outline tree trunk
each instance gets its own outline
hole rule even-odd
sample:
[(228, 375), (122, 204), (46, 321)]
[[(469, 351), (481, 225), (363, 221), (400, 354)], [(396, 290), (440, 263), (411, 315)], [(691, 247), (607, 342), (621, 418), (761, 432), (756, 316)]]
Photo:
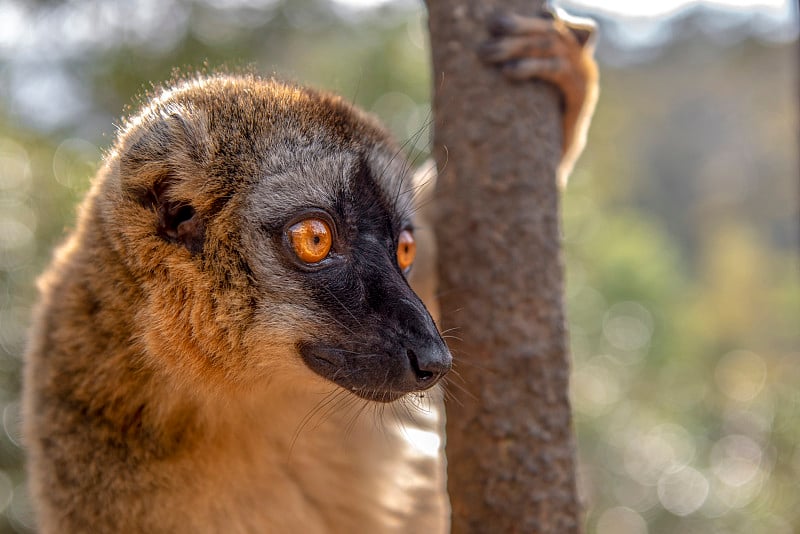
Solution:
[(474, 50), (487, 36), (486, 19), (496, 8), (534, 16), (544, 2), (527, 0), (428, 0), (434, 75), (435, 154), (439, 173), (436, 198), (442, 325), (454, 355), (457, 375), (450, 379), (447, 423), (448, 487), (452, 504), (454, 532), (484, 532), (567, 533), (580, 531), (580, 507), (576, 489), (575, 456), (568, 391), (569, 365), (562, 297), (563, 281), (559, 223), (559, 195), (555, 177), (561, 138), (558, 95), (554, 88), (541, 82), (510, 83), (498, 71), (481, 63)]

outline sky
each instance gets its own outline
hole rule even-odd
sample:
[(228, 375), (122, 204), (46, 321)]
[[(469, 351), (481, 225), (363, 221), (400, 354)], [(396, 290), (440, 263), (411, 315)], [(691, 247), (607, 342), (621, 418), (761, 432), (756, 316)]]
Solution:
[[(673, 14), (687, 8), (700, 5), (736, 9), (741, 9), (754, 11), (761, 10), (771, 11), (775, 14), (784, 13), (788, 15), (793, 12), (793, 0), (568, 0), (566, 1), (553, 1), (553, 5), (568, 7), (573, 6), (590, 11), (634, 17), (655, 17)], [(388, 2), (389, 0), (334, 0), (338, 3), (355, 7), (370, 7)]]
[(672, 14), (686, 8), (698, 5), (705, 5), (710, 7), (737, 8), (752, 10), (760, 10), (764, 9), (779, 12), (790, 12), (793, 4), (792, 0), (571, 0), (567, 2), (556, 2), (556, 5), (566, 4), (584, 7), (589, 10), (639, 17), (652, 17)]

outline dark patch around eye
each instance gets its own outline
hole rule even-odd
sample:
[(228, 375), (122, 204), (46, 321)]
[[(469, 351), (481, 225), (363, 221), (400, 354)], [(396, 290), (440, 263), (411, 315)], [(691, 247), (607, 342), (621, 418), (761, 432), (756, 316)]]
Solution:
[(367, 226), (370, 234), (391, 239), (392, 235), (399, 230), (404, 217), (397, 210), (402, 203), (394, 198), (387, 198), (386, 194), (383, 189), (378, 183), (381, 179), (388, 179), (388, 177), (375, 177), (367, 162), (362, 159), (357, 170), (353, 174), (350, 181), (350, 188), (348, 196), (358, 215), (359, 226)]

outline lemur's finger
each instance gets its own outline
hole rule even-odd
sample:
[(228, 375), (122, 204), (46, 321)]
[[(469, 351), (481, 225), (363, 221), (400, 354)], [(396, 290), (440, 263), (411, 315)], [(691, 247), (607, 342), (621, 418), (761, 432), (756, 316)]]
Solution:
[(483, 43), (478, 49), (478, 54), (481, 59), (490, 63), (501, 62), (523, 57), (538, 57), (558, 55), (560, 51), (555, 48), (562, 48), (555, 35), (539, 34), (539, 35), (504, 37), (493, 38)]
[(528, 17), (506, 12), (497, 12), (490, 16), (488, 26), (489, 34), (495, 37), (545, 35), (558, 36), (562, 39), (573, 40), (582, 47), (591, 41), (596, 29), (595, 24), (589, 19), (570, 17), (563, 13), (561, 17), (557, 17), (554, 13), (547, 11), (535, 17)]
[(494, 36), (509, 35), (522, 35), (534, 33), (545, 33), (553, 31), (554, 23), (553, 15), (549, 13), (544, 16), (538, 17), (528, 17), (506, 12), (498, 11), (491, 15), (489, 20), (488, 27), (489, 33)]
[(558, 83), (558, 78), (563, 75), (568, 71), (569, 65), (560, 57), (546, 57), (542, 58), (525, 58), (506, 63), (501, 69), (504, 75), (513, 80), (528, 80), (534, 78), (538, 78), (547, 81)]

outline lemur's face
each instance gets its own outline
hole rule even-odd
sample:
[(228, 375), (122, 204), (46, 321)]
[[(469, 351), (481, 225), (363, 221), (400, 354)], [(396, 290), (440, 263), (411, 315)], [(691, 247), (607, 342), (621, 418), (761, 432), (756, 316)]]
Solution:
[(177, 367), (221, 382), (248, 383), (286, 371), (294, 377), (321, 377), (369, 400), (388, 401), (432, 387), (450, 368), (452, 358), (424, 305), (406, 282), (414, 259), (412, 188), (407, 164), (384, 132), (369, 118), (334, 97), (252, 79), (219, 79), (197, 83), (162, 97), (130, 126), (118, 149), (123, 197), (115, 208), (123, 219), (146, 221), (118, 229), (146, 255), (157, 250), (168, 258), (157, 271), (147, 267), (146, 256), (136, 260), (145, 289), (169, 287), (180, 297), (151, 295), (147, 305), (153, 314), (170, 315), (169, 309), (183, 304), (191, 310), (143, 335), (155, 353), (182, 347)]
[(302, 329), (297, 329), (295, 348), (305, 365), (319, 375), (367, 399), (389, 402), (407, 393), (431, 388), (450, 368), (452, 358), (422, 302), (409, 286), (406, 276), (413, 265), (415, 247), (413, 234), (411, 186), (403, 174), (408, 171), (398, 155), (382, 146), (372, 147), (367, 152), (334, 150), (313, 143), (306, 146), (294, 145), (273, 160), (263, 180), (254, 183), (248, 195), (244, 228), (255, 280), (263, 286), (261, 306), (264, 314), (272, 313), (276, 305), (269, 289), (280, 286), (282, 303), (300, 303), (307, 310)]

